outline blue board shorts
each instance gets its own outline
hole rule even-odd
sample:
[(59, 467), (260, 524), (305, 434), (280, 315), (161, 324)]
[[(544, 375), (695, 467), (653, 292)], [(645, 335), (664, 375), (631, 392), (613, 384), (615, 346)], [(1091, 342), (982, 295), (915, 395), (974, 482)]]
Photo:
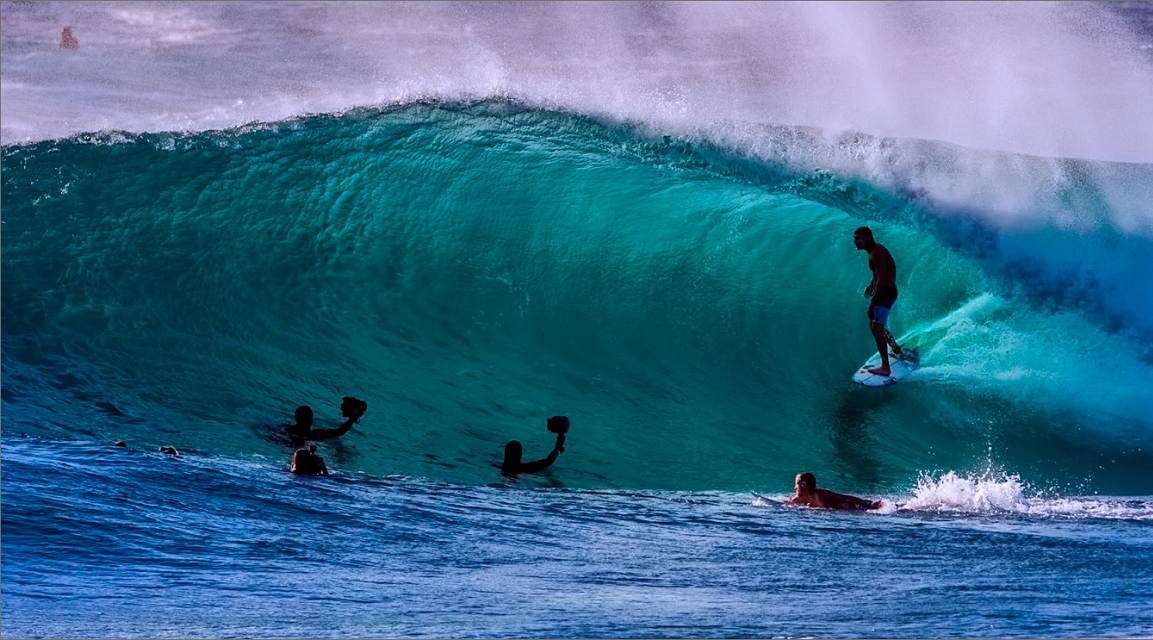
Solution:
[(884, 326), (887, 322), (891, 309), (897, 298), (898, 292), (896, 288), (892, 286), (887, 286), (874, 295), (868, 310), (868, 315), (871, 321), (877, 324)]

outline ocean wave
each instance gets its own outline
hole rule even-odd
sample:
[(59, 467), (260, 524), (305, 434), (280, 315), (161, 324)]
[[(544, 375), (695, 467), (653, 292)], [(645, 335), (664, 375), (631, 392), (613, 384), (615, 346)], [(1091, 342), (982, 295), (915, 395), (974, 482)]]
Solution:
[[(868, 176), (808, 166), (787, 152), (766, 159), (715, 140), (658, 136), (644, 128), (502, 102), (447, 104), (433, 102), (192, 135), (153, 134), (8, 146), (4, 152), (3, 335), (5, 430), (54, 436), (141, 441), (232, 456), (277, 455), (264, 426), (303, 402), (323, 409), (347, 394), (368, 398), (374, 414), (355, 430), (339, 464), (381, 475), (391, 473), (485, 483), (504, 440), (521, 438), (529, 449), (546, 447), (543, 418), (568, 413), (575, 421), (569, 480), (577, 486), (708, 489), (742, 486), (764, 472), (791, 474), (801, 467), (842, 475), (859, 487), (892, 486), (931, 464), (965, 469), (994, 447), (1008, 467), (1073, 487), (1090, 480), (1118, 494), (1150, 492), (1138, 470), (1149, 460), (1146, 390), (1153, 384), (1144, 327), (1153, 317), (1140, 304), (1146, 239), (1117, 225), (1109, 199), (1073, 199), (1069, 208), (1038, 215), (1036, 225), (999, 225)], [(922, 367), (907, 384), (875, 393), (851, 388), (847, 377), (872, 351), (859, 295), (869, 271), (848, 238), (859, 224), (870, 223), (897, 257), (902, 292), (893, 331), (922, 350)], [(1066, 292), (1061, 267), (1071, 245), (1081, 251), (1080, 288)], [(1071, 192), (1094, 192), (1093, 175), (1122, 175), (1142, 168), (1098, 163)], [(812, 130), (768, 128), (766, 140), (793, 139), (797, 149), (818, 144)], [(1092, 229), (1059, 223), (1067, 213), (1090, 216)], [(958, 153), (919, 141), (929, 159)], [(1091, 378), (1070, 362), (1093, 362)]]

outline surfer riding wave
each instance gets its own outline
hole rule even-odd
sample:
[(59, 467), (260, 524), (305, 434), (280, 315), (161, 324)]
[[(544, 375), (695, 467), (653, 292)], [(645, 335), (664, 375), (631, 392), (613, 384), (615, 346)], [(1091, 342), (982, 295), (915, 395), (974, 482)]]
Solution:
[(902, 349), (885, 326), (892, 308), (898, 296), (895, 261), (886, 247), (876, 242), (869, 227), (863, 226), (855, 230), (853, 238), (856, 249), (867, 251), (869, 258), (869, 267), (873, 274), (872, 280), (865, 291), (865, 296), (871, 298), (867, 313), (870, 321), (870, 331), (874, 337), (881, 359), (881, 366), (867, 369), (868, 373), (884, 376), (892, 375), (889, 357), (890, 349), (893, 357), (900, 358), (904, 356)]

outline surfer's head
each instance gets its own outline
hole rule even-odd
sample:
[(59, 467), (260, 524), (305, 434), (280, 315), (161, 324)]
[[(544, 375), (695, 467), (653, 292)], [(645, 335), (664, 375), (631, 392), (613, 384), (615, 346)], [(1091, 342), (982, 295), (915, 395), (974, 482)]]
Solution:
[(870, 250), (875, 243), (871, 229), (865, 225), (855, 230), (853, 236), (854, 244), (858, 250)]
[(508, 442), (505, 447), (504, 464), (503, 462), (502, 467), (511, 464), (515, 465), (520, 463), (522, 455), (522, 444), (518, 441), (514, 440)]
[(799, 494), (804, 490), (804, 492), (811, 492), (816, 490), (816, 483), (815, 476), (809, 472), (798, 473), (795, 480), (795, 488)]
[(312, 426), (314, 418), (312, 410), (309, 406), (301, 406), (296, 409), (294, 414), (297, 426), (303, 428)]

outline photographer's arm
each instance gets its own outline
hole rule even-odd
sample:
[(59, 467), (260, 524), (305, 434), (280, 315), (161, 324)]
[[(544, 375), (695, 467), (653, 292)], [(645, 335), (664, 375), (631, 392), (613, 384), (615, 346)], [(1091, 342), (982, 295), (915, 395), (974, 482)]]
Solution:
[(310, 433), (310, 439), (314, 440), (340, 437), (347, 433), (363, 414), (366, 409), (362, 407), (357, 409), (338, 429), (326, 429), (312, 430)]
[(563, 447), (565, 440), (565, 434), (558, 434), (554, 448), (546, 458), (531, 462), (523, 463), (518, 471), (528, 473), (535, 472), (546, 468), (552, 465), (561, 451), (563, 451)]

